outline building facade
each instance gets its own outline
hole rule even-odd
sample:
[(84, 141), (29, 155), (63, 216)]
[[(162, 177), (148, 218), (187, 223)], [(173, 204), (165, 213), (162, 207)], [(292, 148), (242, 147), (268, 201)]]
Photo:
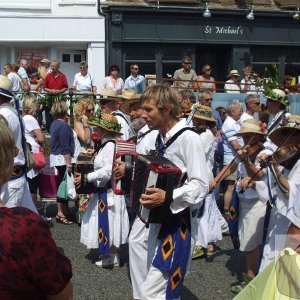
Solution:
[[(142, 74), (154, 74), (160, 78), (171, 77), (180, 66), (182, 57), (186, 54), (192, 58), (192, 66), (199, 75), (204, 64), (212, 65), (214, 79), (220, 82), (218, 86), (220, 92), (230, 69), (237, 69), (241, 73), (243, 67), (250, 65), (260, 76), (264, 75), (266, 66), (277, 65), (282, 80), (284, 75), (288, 74), (296, 78), (296, 84), (300, 75), (300, 23), (297, 16), (297, 0), (282, 0), (240, 1), (228, 0), (210, 1), (192, 0), (182, 1), (178, 0), (146, 1), (101, 1), (102, 8), (107, 16), (110, 35), (108, 37), (108, 64), (116, 63), (120, 65), (122, 77), (128, 76), (130, 63), (139, 63)], [(204, 17), (204, 13), (207, 7), (210, 11), (211, 17)], [(253, 8), (253, 17), (247, 15)]]
[(33, 69), (37, 68), (40, 60), (46, 57), (49, 59), (58, 59), (62, 62), (60, 70), (67, 75), (69, 85), (72, 85), (75, 72), (79, 72), (79, 62), (86, 60), (89, 65), (89, 72), (95, 77), (97, 86), (99, 87), (105, 75), (105, 19), (98, 9), (98, 4), (97, 0), (18, 0), (14, 1), (6, 0), (0, 0), (0, 59), (1, 71), (6, 63), (16, 63), (22, 58), (28, 59)]

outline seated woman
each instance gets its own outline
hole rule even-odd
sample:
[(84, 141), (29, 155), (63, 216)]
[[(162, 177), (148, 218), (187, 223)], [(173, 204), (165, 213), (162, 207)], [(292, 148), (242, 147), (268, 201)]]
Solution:
[(96, 189), (88, 204), (87, 210), (83, 216), (81, 227), (81, 237), (80, 241), (90, 249), (94, 248), (99, 248), (100, 260), (96, 262), (97, 267), (119, 266), (118, 250), (119, 246), (127, 242), (129, 230), (129, 225), (128, 214), (126, 210), (126, 206), (125, 197), (113, 193), (110, 182), (112, 174), (115, 146), (114, 140), (120, 135), (121, 126), (118, 122), (115, 116), (103, 112), (100, 116), (96, 117), (88, 123), (96, 127), (96, 131), (101, 137), (102, 144), (95, 156), (94, 163), (94, 172), (82, 175), (78, 172), (75, 176), (75, 185), (78, 187), (88, 182), (93, 182)]
[[(0, 299), (7, 299), (21, 300), (26, 299), (48, 299), (55, 300), (64, 299), (68, 300), (73, 299), (73, 292), (70, 280), (72, 276), (72, 269), (70, 260), (67, 257), (60, 253), (52, 237), (48, 225), (37, 214), (26, 208), (22, 207), (6, 208), (0, 199), (0, 255), (1, 259), (0, 270)], [(15, 146), (13, 137), (11, 132), (4, 122), (0, 119), (0, 188), (12, 176), (14, 155), (18, 150)]]

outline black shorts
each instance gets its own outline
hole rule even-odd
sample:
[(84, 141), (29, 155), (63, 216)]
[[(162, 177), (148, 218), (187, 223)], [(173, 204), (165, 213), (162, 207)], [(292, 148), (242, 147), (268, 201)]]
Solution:
[(39, 186), (40, 178), (40, 174), (38, 174), (38, 175), (31, 179), (32, 178), (27, 178), (28, 180), (29, 187), (31, 195), (32, 194), (37, 194), (37, 193)]

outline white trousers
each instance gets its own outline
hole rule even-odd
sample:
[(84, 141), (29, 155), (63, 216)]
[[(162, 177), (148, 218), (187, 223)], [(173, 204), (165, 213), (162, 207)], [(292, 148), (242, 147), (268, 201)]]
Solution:
[(1, 198), (3, 202), (3, 204), (7, 207), (19, 207), (19, 206), (28, 208), (29, 209), (36, 213), (37, 213), (37, 210), (32, 200), (32, 199), (27, 181), (25, 175), (17, 179), (9, 181), (2, 186), (1, 191)]
[(147, 274), (147, 259), (148, 241), (149, 229), (145, 225), (140, 219), (139, 217), (136, 217), (131, 230), (129, 237), (129, 264), (131, 280), (133, 293), (133, 299), (142, 299), (142, 285), (146, 278)]

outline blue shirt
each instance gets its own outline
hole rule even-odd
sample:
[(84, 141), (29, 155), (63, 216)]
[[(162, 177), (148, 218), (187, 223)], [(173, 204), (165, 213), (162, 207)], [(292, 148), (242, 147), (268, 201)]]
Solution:
[(212, 110), (212, 115), (216, 120), (216, 125), (217, 129), (221, 129), (221, 128), (223, 124), (220, 114), (217, 110), (213, 109)]
[(144, 89), (145, 91), (146, 84), (144, 76), (138, 74), (136, 78), (131, 75), (125, 80), (124, 89), (131, 89), (135, 90), (136, 93), (139, 94), (143, 93)]
[(51, 125), (50, 129), (51, 139), (51, 150), (52, 154), (57, 155), (61, 154), (62, 155), (70, 154), (72, 157), (74, 154), (74, 150), (75, 148), (73, 132), (71, 128), (66, 122), (58, 120), (54, 120)]

